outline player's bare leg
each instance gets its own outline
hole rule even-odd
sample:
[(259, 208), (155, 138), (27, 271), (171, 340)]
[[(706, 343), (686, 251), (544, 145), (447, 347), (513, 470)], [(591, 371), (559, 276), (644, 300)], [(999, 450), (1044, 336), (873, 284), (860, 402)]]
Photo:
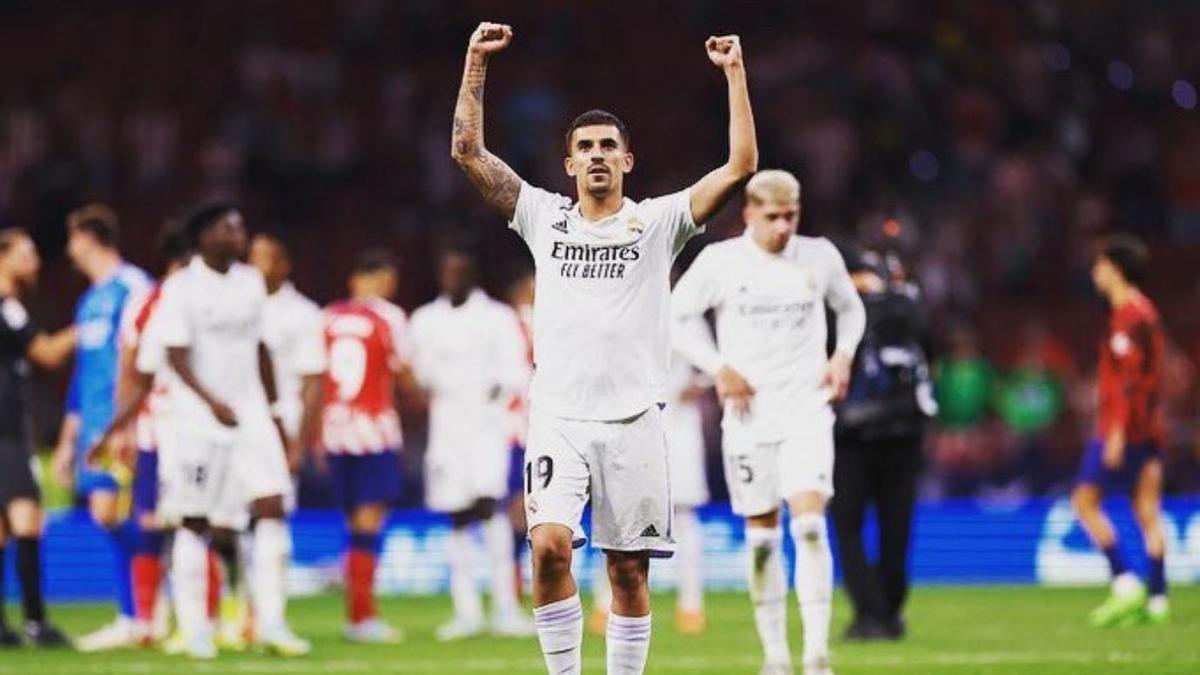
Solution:
[(251, 512), (254, 520), (252, 553), (249, 574), (251, 600), (254, 608), (258, 641), (281, 656), (300, 656), (311, 652), (311, 645), (291, 631), (286, 620), (286, 603), (287, 599), (286, 576), (291, 554), (291, 537), (286, 518), (283, 496), (277, 495), (254, 500), (251, 505)]
[(137, 645), (138, 637), (133, 617), (134, 613), (130, 568), (133, 551), (133, 541), (136, 528), (133, 523), (122, 523), (119, 516), (117, 492), (107, 489), (93, 490), (88, 497), (88, 509), (92, 520), (110, 535), (114, 555), (116, 590), (120, 607), (118, 615), (112, 622), (78, 639), (76, 644), (79, 649), (86, 652), (103, 651)]
[(563, 525), (546, 523), (535, 526), (529, 534), (532, 550), (534, 619), (540, 644), (548, 671), (553, 675), (578, 675), (581, 671), (581, 651), (583, 627), (583, 614), (576, 584), (571, 572), (572, 548), (572, 531)]
[(805, 675), (827, 675), (833, 673), (830, 665), (829, 638), (832, 610), (833, 566), (825, 516), (827, 498), (819, 492), (803, 492), (788, 500), (791, 514), (790, 530), (796, 551), (796, 560), (794, 584), (803, 623), (803, 662)]
[(791, 675), (792, 663), (787, 633), (787, 602), (788, 586), (783, 562), (782, 545), (782, 533), (779, 520), (779, 509), (767, 513), (747, 518), (745, 534), (747, 549), (747, 579), (750, 597), (754, 610), (755, 622), (764, 653), (763, 675)]
[(1110, 597), (1090, 615), (1089, 622), (1096, 626), (1107, 626), (1116, 624), (1140, 609), (1145, 601), (1145, 590), (1140, 580), (1127, 567), (1118, 545), (1114, 527), (1104, 512), (1102, 506), (1103, 493), (1099, 485), (1084, 482), (1075, 488), (1072, 494), (1072, 505), (1083, 527), (1092, 541), (1107, 558), (1112, 576)]
[(69, 645), (67, 638), (55, 627), (48, 622), (42, 588), (41, 565), (41, 546), (44, 520), (41, 506), (34, 499), (20, 498), (11, 501), (3, 515), (16, 546), (17, 576), (21, 589), (25, 623), (23, 630), (26, 641), (35, 646), (44, 647), (60, 647)]
[(606, 639), (607, 674), (638, 675), (644, 672), (649, 650), (651, 630), (651, 617), (648, 581), (649, 555), (644, 552), (607, 551), (607, 572), (612, 591), (612, 607), (607, 624)]
[(1165, 573), (1165, 539), (1162, 523), (1161, 503), (1162, 483), (1162, 463), (1158, 460), (1151, 460), (1142, 469), (1134, 489), (1133, 502), (1134, 515), (1142, 532), (1149, 568), (1147, 576), (1147, 590), (1149, 597), (1146, 607), (1146, 615), (1151, 622), (1162, 623), (1169, 619), (1169, 608), (1167, 600), (1167, 587)]
[(387, 516), (387, 504), (367, 503), (355, 507), (349, 512), (347, 522), (350, 533), (350, 547), (346, 557), (346, 584), (347, 624), (344, 631), (345, 638), (351, 642), (370, 643), (393, 643), (402, 640), (402, 633), (379, 619), (374, 587), (381, 533)]

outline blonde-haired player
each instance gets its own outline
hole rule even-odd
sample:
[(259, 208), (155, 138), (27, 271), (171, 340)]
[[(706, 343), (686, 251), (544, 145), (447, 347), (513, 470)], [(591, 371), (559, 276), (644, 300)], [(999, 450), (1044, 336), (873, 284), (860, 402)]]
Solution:
[[(766, 660), (763, 674), (792, 673), (791, 658), (786, 635), (786, 583), (781, 552), (780, 505), (786, 501), (791, 516), (790, 529), (797, 553), (794, 583), (804, 625), (804, 672), (813, 675), (830, 673), (828, 638), (831, 615), (832, 565), (824, 512), (832, 492), (834, 416), (829, 402), (845, 395), (853, 356), (865, 326), (865, 311), (837, 249), (826, 239), (796, 236), (800, 212), (800, 185), (794, 176), (781, 170), (760, 171), (746, 184), (745, 234), (705, 247), (676, 286), (672, 300), (674, 347), (714, 379), (724, 405), (723, 446), (726, 476), (734, 512), (745, 517), (750, 593)], [(837, 345), (833, 356), (826, 357), (826, 303), (837, 315)], [(702, 315), (711, 308), (716, 313), (716, 345)]]

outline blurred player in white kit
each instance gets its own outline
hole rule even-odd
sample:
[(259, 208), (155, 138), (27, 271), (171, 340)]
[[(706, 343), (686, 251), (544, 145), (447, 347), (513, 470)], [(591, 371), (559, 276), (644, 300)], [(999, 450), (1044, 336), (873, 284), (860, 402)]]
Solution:
[(271, 353), (275, 376), (277, 399), (274, 410), (282, 423), (286, 436), (289, 465), (295, 472), (303, 454), (316, 439), (322, 376), (326, 367), (324, 320), (321, 308), (313, 301), (301, 293), (290, 280), (292, 269), (291, 255), (282, 241), (270, 235), (259, 233), (252, 238), (247, 261), (263, 275), (268, 294), (263, 317), (263, 340)]
[(491, 298), (476, 285), (476, 264), (472, 250), (464, 244), (446, 248), (438, 257), (439, 298), (413, 312), (410, 335), (411, 361), (417, 382), (428, 392), (430, 403), (429, 445), (425, 456), (426, 504), (431, 510), (449, 514), (452, 526), (448, 547), (454, 618), (437, 629), (438, 640), (456, 640), (480, 634), (486, 629), (481, 598), (475, 582), (474, 529), (481, 529), (488, 558), (493, 602), (491, 632), (516, 637), (533, 635), (532, 621), (520, 611), (515, 587), (513, 545), (509, 518), (499, 506), (508, 493), (510, 429), (507, 409), (512, 396), (524, 390), (528, 375), (524, 341), (516, 312), (507, 305)]
[(167, 362), (179, 381), (170, 388), (171, 416), (160, 440), (162, 493), (160, 512), (167, 522), (178, 525), (172, 551), (172, 578), (178, 622), (186, 641), (184, 652), (197, 659), (216, 656), (213, 625), (208, 615), (208, 533), (211, 526), (243, 527), (247, 504), (254, 521), (250, 588), (259, 643), (283, 656), (308, 654), (311, 645), (291, 632), (286, 622), (286, 571), (291, 553), (291, 538), (285, 518), (284, 497), (293, 490), (285, 454), (282, 422), (271, 412), (276, 400), (272, 359), (263, 341), (263, 319), (268, 292), (261, 273), (238, 260), (247, 245), (242, 216), (232, 204), (216, 202), (199, 207), (185, 220), (185, 228), (198, 253), (191, 262), (164, 282), (157, 312), (149, 329), (166, 349)]
[[(774, 170), (757, 173), (746, 186), (745, 234), (705, 247), (675, 287), (672, 300), (675, 348), (714, 379), (724, 405), (723, 430), (725, 473), (734, 512), (745, 517), (750, 594), (765, 655), (764, 675), (792, 673), (786, 628), (787, 583), (783, 571), (779, 506), (786, 501), (791, 518), (789, 527), (797, 553), (794, 582), (804, 627), (803, 667), (806, 675), (832, 674), (828, 643), (831, 614), (833, 576), (825, 513), (833, 488), (833, 414), (829, 402), (844, 397), (854, 354), (865, 327), (865, 311), (838, 250), (826, 239), (795, 235), (800, 215), (800, 184), (790, 173)], [(835, 354), (826, 358), (826, 303), (837, 314)], [(715, 310), (717, 343), (713, 339), (703, 314)]]
[(725, 76), (729, 109), (729, 159), (682, 192), (636, 202), (624, 196), (624, 177), (635, 168), (628, 130), (618, 117), (598, 109), (580, 114), (567, 130), (564, 169), (573, 180), (578, 201), (531, 186), (483, 145), (483, 92), (489, 58), (509, 45), (514, 33), (509, 25), (482, 23), (470, 37), (453, 123), (451, 154), (490, 206), (502, 214), (530, 249), (537, 269), (534, 327), (535, 374), (532, 385), (529, 441), (526, 451), (526, 511), (532, 548), (535, 621), (547, 671), (556, 675), (580, 673), (583, 613), (571, 568), (572, 548), (586, 543), (581, 521), (585, 506), (591, 501), (593, 544), (605, 551), (614, 595), (606, 635), (607, 673), (637, 675), (645, 671), (650, 641), (649, 558), (673, 555), (674, 536), (663, 413), (669, 355), (669, 276), (674, 257), (757, 167), (757, 146), (739, 37), (710, 37), (704, 45), (708, 58)]

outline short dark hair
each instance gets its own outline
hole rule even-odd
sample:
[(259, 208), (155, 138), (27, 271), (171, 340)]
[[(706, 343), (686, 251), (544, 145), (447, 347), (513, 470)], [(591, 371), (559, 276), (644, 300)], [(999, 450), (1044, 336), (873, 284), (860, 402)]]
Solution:
[(589, 126), (612, 126), (616, 128), (627, 150), (631, 144), (631, 137), (625, 124), (613, 113), (599, 109), (593, 109), (585, 112), (576, 117), (567, 130), (565, 137), (565, 144), (569, 155), (571, 151), (573, 134), (576, 129)]
[(438, 257), (439, 261), (450, 255), (457, 255), (467, 258), (473, 266), (477, 265), (481, 246), (478, 240), (472, 235), (464, 233), (449, 235), (438, 244)]
[(174, 215), (165, 219), (159, 231), (157, 245), (160, 253), (166, 263), (182, 262), (189, 258), (194, 250), (190, 243), (181, 218)]
[(1097, 247), (1097, 254), (1111, 262), (1118, 270), (1126, 281), (1136, 286), (1140, 286), (1144, 282), (1149, 255), (1147, 248), (1137, 237), (1127, 234), (1115, 234), (1103, 238)]
[(229, 213), (237, 210), (236, 204), (231, 201), (221, 200), (205, 201), (193, 208), (184, 220), (184, 230), (187, 242), (191, 246), (197, 246), (202, 235)]
[(355, 257), (352, 268), (352, 275), (369, 274), (385, 270), (394, 270), (398, 267), (395, 257), (388, 250), (381, 248), (371, 248), (362, 251)]
[(114, 248), (118, 245), (120, 228), (118, 216), (112, 208), (100, 203), (92, 203), (76, 209), (70, 212), (67, 217), (67, 225), (69, 230), (76, 230), (90, 233), (99, 244), (107, 248)]

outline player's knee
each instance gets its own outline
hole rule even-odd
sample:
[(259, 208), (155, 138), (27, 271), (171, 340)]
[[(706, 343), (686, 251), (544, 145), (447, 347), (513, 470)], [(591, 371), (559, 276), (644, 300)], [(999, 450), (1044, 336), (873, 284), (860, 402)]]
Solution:
[(647, 586), (648, 582), (649, 561), (646, 555), (630, 555), (611, 552), (608, 555), (608, 571), (611, 585), (615, 593), (633, 594), (638, 592)]
[(532, 564), (535, 578), (542, 581), (555, 581), (570, 573), (572, 551), (570, 531), (560, 532), (566, 528), (550, 528), (540, 527), (534, 529), (530, 536), (532, 547)]
[(1157, 529), (1160, 523), (1160, 510), (1157, 501), (1149, 500), (1135, 500), (1133, 507), (1134, 515), (1140, 526), (1143, 530), (1153, 529)]
[(826, 520), (824, 515), (813, 513), (800, 513), (792, 519), (791, 527), (794, 540), (797, 545), (818, 546), (825, 544), (826, 534)]

